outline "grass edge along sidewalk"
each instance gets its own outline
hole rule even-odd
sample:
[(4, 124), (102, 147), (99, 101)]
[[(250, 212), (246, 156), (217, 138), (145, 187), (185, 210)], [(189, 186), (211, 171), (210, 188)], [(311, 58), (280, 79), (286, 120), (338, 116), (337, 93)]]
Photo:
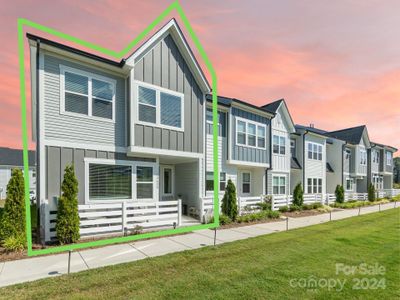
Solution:
[[(168, 299), (185, 298), (211, 298), (215, 299), (238, 298), (267, 298), (271, 299), (292, 298), (324, 298), (394, 299), (400, 296), (398, 275), (400, 271), (400, 252), (399, 231), (400, 209), (396, 208), (381, 212), (263, 236), (225, 244), (214, 247), (207, 247), (129, 263), (86, 271), (79, 273), (17, 285), (0, 289), (0, 298), (33, 299), (69, 297), (82, 299), (131, 298), (149, 299), (160, 298)], [(311, 289), (290, 286), (290, 279), (309, 279), (311, 275), (316, 279), (346, 280), (343, 290), (339, 291), (323, 288)], [(383, 266), (385, 270), (383, 275), (375, 276), (357, 274), (353, 275), (336, 274), (336, 264), (343, 264), (347, 266), (359, 266), (362, 262), (372, 266)], [(374, 277), (385, 280), (385, 289), (354, 289), (354, 280), (365, 278), (371, 281)]]

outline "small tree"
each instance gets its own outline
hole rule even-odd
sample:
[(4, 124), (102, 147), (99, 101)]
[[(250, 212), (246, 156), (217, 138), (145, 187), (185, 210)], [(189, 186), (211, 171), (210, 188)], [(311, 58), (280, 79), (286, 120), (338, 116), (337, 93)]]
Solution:
[(303, 193), (304, 195), (303, 189), (301, 183), (298, 183), (295, 187), (295, 188), (293, 192), (293, 205), (300, 206), (302, 206), (303, 202)]
[(337, 185), (335, 190), (336, 202), (339, 203), (343, 203), (344, 201), (344, 189), (342, 185)]
[(26, 218), (25, 213), (24, 184), (24, 180), (22, 172), (20, 169), (12, 169), (12, 175), (7, 186), (7, 195), (5, 203), (4, 209), (0, 223), (0, 241), (2, 244), (8, 239), (14, 239), (19, 240), (22, 248), (26, 248), (26, 239), (25, 222)]
[(62, 194), (58, 202), (58, 206), (56, 226), (56, 231), (58, 240), (62, 244), (73, 243), (79, 240), (80, 237), (79, 224), (80, 223), (78, 211), (78, 201), (77, 197), (78, 191), (78, 182), (75, 176), (74, 169), (73, 165), (69, 165), (65, 167), (64, 177), (61, 188), (62, 190)]
[(374, 185), (371, 182), (368, 187), (368, 200), (372, 202), (374, 202), (376, 199), (376, 193)]
[(229, 179), (226, 187), (224, 196), (222, 200), (222, 213), (229, 217), (232, 221), (236, 220), (236, 218), (238, 214), (237, 199), (236, 188), (231, 179)]

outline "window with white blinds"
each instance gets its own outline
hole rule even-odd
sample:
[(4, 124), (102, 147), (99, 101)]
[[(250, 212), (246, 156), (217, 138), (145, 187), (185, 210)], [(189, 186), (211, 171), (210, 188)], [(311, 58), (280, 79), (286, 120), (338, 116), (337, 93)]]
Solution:
[(183, 125), (184, 99), (183, 94), (153, 86), (146, 85), (142, 84), (138, 84), (137, 94), (138, 110), (138, 121), (140, 122), (152, 124), (159, 127), (177, 130), (183, 130)]
[(60, 66), (61, 74), (61, 97), (62, 103), (61, 108), (64, 113), (70, 113), (105, 119), (114, 120), (114, 116), (115, 88), (116, 84), (114, 80), (101, 76), (63, 66)]
[(123, 165), (94, 164), (90, 163), (89, 166), (89, 200), (111, 200), (132, 199), (132, 167)]

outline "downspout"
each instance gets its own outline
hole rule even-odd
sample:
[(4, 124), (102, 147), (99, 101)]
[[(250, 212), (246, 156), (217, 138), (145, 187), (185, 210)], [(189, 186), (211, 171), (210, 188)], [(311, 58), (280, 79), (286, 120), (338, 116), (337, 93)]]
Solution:
[(273, 119), (270, 119), (269, 134), (269, 164), (270, 166), (266, 169), (265, 174), (266, 174), (265, 179), (265, 194), (269, 195), (268, 194), (268, 170), (272, 170), (272, 124), (271, 120)]
[(41, 221), (40, 210), (41, 205), (40, 201), (42, 192), (40, 189), (41, 184), (41, 180), (40, 173), (41, 175), (40, 164), (41, 164), (40, 157), (40, 148), (41, 144), (40, 137), (39, 115), (40, 109), (39, 110), (40, 105), (39, 92), (39, 69), (40, 61), (39, 63), (40, 55), (40, 40), (37, 38), (36, 43), (37, 52), (36, 50), (36, 172), (36, 192), (37, 214), (37, 237), (41, 236), (40, 235), (40, 219)]
[(303, 135), (303, 162), (302, 160), (303, 167), (302, 165), (303, 173), (303, 181), (302, 179), (303, 183), (303, 192), (305, 189), (305, 149), (306, 151), (305, 146), (305, 138), (306, 134), (310, 133), (308, 132), (310, 131), (306, 130)]

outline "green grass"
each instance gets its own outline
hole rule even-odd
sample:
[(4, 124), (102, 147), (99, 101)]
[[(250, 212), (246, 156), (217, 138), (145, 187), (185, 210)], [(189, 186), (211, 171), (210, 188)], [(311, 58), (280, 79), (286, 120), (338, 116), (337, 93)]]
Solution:
[[(267, 235), (213, 247), (208, 247), (135, 262), (92, 270), (70, 275), (28, 283), (0, 289), (0, 298), (11, 299), (133, 299), (359, 299), (400, 299), (400, 239), (399, 232), (400, 209), (392, 209), (387, 211), (327, 223), (295, 230)], [(341, 274), (336, 276), (335, 269), (336, 262), (355, 267), (364, 262), (370, 265), (377, 263), (387, 268), (385, 274), (376, 278), (385, 278), (387, 288), (375, 290), (352, 290), (352, 279), (372, 276), (364, 275), (348, 276)], [(325, 288), (311, 290), (289, 287), (290, 279), (311, 278), (309, 277), (347, 280), (342, 292), (330, 291)]]

